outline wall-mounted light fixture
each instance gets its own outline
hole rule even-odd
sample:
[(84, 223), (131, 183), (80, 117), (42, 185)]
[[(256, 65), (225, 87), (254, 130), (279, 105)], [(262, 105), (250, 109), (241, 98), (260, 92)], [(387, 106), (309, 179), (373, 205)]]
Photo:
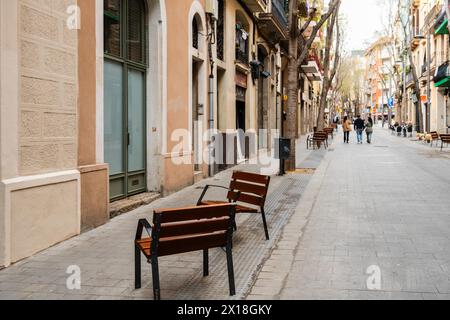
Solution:
[(257, 60), (254, 60), (250, 62), (250, 64), (252, 71), (252, 77), (254, 84), (256, 80), (262, 77), (262, 78), (266, 79), (270, 77), (271, 75), (271, 73), (267, 71), (264, 70), (264, 64)]

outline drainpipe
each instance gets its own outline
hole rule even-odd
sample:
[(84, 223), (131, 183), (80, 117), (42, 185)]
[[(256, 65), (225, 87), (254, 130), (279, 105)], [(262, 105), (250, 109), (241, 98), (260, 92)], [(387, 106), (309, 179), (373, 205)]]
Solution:
[(215, 163), (213, 155), (214, 147), (212, 143), (214, 139), (213, 132), (215, 128), (214, 95), (214, 79), (215, 81), (214, 72), (214, 67), (215, 63), (214, 61), (213, 54), (212, 45), (216, 43), (215, 38), (215, 19), (212, 14), (208, 14), (210, 30), (208, 32), (208, 49), (210, 65), (209, 86), (209, 116), (209, 141), (210, 145), (208, 155), (209, 153), (209, 176), (212, 177), (215, 173)]

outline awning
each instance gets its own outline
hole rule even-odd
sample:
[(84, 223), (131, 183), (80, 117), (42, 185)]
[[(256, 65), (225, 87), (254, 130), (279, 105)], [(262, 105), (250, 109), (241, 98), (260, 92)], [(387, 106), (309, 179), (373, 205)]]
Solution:
[(435, 87), (450, 87), (450, 77), (447, 77), (443, 79), (436, 83), (435, 82)]
[(437, 27), (435, 31), (435, 35), (440, 35), (449, 34), (448, 25), (448, 19), (444, 19), (444, 21)]

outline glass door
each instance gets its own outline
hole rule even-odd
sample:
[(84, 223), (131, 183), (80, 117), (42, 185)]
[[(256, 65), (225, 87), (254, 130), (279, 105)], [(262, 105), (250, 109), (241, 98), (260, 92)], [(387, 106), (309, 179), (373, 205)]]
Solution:
[(104, 75), (104, 107), (105, 161), (110, 167), (110, 199), (113, 201), (146, 191), (146, 99), (146, 77), (147, 71), (146, 58), (146, 41), (145, 30), (146, 22), (145, 5), (143, 0), (104, 0), (105, 7), (104, 22), (104, 42), (105, 52)]
[(127, 162), (128, 168), (128, 193), (134, 193), (142, 191), (145, 191), (146, 185), (146, 132), (145, 91), (145, 73), (134, 69), (128, 69), (128, 131), (127, 135), (128, 153), (128, 158)]

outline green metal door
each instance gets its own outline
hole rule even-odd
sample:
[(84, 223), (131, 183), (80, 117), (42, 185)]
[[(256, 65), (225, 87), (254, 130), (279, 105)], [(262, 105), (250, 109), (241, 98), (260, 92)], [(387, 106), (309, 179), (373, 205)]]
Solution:
[(104, 33), (105, 60), (104, 65), (104, 139), (105, 161), (110, 167), (110, 199), (113, 201), (147, 191), (146, 179), (146, 78), (147, 68), (146, 64), (145, 5), (142, 0), (105, 0)]

